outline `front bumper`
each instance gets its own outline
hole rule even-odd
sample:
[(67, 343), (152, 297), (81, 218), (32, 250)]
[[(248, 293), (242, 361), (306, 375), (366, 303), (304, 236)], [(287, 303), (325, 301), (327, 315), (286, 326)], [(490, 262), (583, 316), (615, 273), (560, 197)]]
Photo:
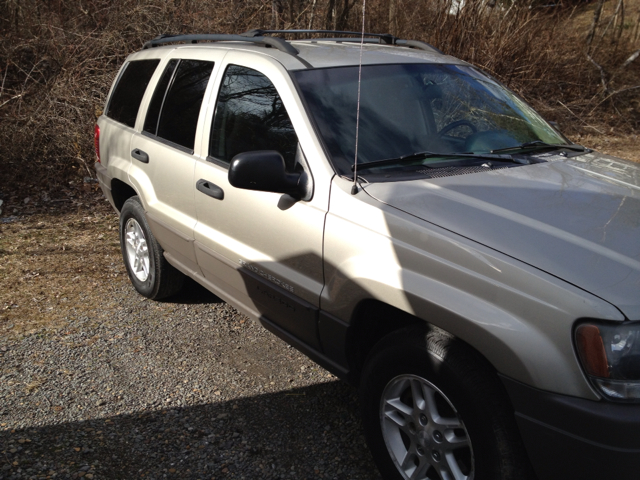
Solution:
[(620, 480), (637, 480), (640, 476), (640, 404), (620, 404), (603, 401), (598, 402), (541, 391), (505, 377), (501, 377), (514, 406), (516, 419), (528, 454), (539, 480), (564, 480), (568, 479), (593, 480), (615, 479)]

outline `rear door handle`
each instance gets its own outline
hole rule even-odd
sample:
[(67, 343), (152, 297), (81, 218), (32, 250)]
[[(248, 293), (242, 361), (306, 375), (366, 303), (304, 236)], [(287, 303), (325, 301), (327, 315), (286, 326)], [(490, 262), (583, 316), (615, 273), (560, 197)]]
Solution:
[(132, 149), (131, 155), (136, 159), (143, 163), (149, 163), (149, 157), (147, 153), (137, 148), (136, 147), (133, 151)]
[(224, 192), (221, 188), (209, 181), (204, 179), (200, 179), (196, 184), (196, 188), (201, 192), (209, 196), (219, 200), (223, 200), (224, 196)]

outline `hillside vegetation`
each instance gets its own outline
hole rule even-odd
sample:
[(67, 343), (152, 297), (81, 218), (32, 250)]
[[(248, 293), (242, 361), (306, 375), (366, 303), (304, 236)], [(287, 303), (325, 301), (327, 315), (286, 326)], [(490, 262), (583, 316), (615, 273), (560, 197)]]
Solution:
[[(16, 189), (52, 197), (80, 186), (85, 178), (94, 176), (93, 126), (115, 74), (128, 54), (140, 48), (145, 41), (162, 33), (239, 33), (252, 28), (301, 28), (361, 30), (362, 0), (122, 0), (116, 3), (108, 0), (0, 0), (0, 199), (8, 200)], [(478, 65), (521, 94), (548, 119), (558, 121), (562, 130), (575, 139), (590, 135), (636, 136), (640, 129), (640, 0), (602, 0), (546, 6), (546, 2), (518, 3), (467, 0), (462, 8), (448, 0), (368, 0), (366, 4), (366, 31), (388, 32), (400, 37), (424, 40), (449, 53)]]

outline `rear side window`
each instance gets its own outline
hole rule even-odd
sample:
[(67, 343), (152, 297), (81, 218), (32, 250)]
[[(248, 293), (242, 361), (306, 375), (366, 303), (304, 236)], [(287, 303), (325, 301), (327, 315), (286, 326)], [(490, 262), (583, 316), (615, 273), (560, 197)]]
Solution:
[(198, 117), (204, 95), (214, 65), (213, 61), (183, 60), (171, 60), (165, 69), (152, 98), (144, 125), (144, 131), (189, 150), (193, 150)]
[(143, 97), (150, 80), (158, 65), (160, 60), (156, 59), (148, 60), (132, 61), (127, 63), (118, 80), (109, 102), (106, 114), (109, 117), (130, 127), (134, 127), (139, 108)]
[(226, 71), (218, 98), (211, 133), (209, 155), (228, 164), (236, 154), (249, 151), (262, 150), (275, 150), (281, 153), (289, 170), (295, 166), (295, 158), (298, 141), (291, 121), (276, 88), (266, 76), (252, 69), (231, 64)]
[(155, 135), (157, 131), (161, 108), (164, 101), (169, 83), (173, 77), (176, 65), (178, 64), (179, 60), (170, 60), (157, 85), (148, 109), (143, 130), (152, 134)]

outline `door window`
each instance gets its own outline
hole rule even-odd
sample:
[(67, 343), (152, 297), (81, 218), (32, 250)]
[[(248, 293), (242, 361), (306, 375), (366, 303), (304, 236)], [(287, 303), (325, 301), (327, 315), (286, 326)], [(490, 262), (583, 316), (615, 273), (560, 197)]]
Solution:
[(193, 152), (197, 123), (203, 98), (213, 68), (214, 62), (181, 59), (169, 62), (155, 91), (145, 120), (144, 131)]
[(264, 150), (276, 150), (284, 157), (287, 170), (293, 171), (296, 160), (297, 138), (293, 126), (282, 101), (271, 81), (264, 75), (252, 69), (231, 64), (226, 70), (218, 98), (211, 132), (209, 156), (228, 164), (236, 154), (249, 151)]

